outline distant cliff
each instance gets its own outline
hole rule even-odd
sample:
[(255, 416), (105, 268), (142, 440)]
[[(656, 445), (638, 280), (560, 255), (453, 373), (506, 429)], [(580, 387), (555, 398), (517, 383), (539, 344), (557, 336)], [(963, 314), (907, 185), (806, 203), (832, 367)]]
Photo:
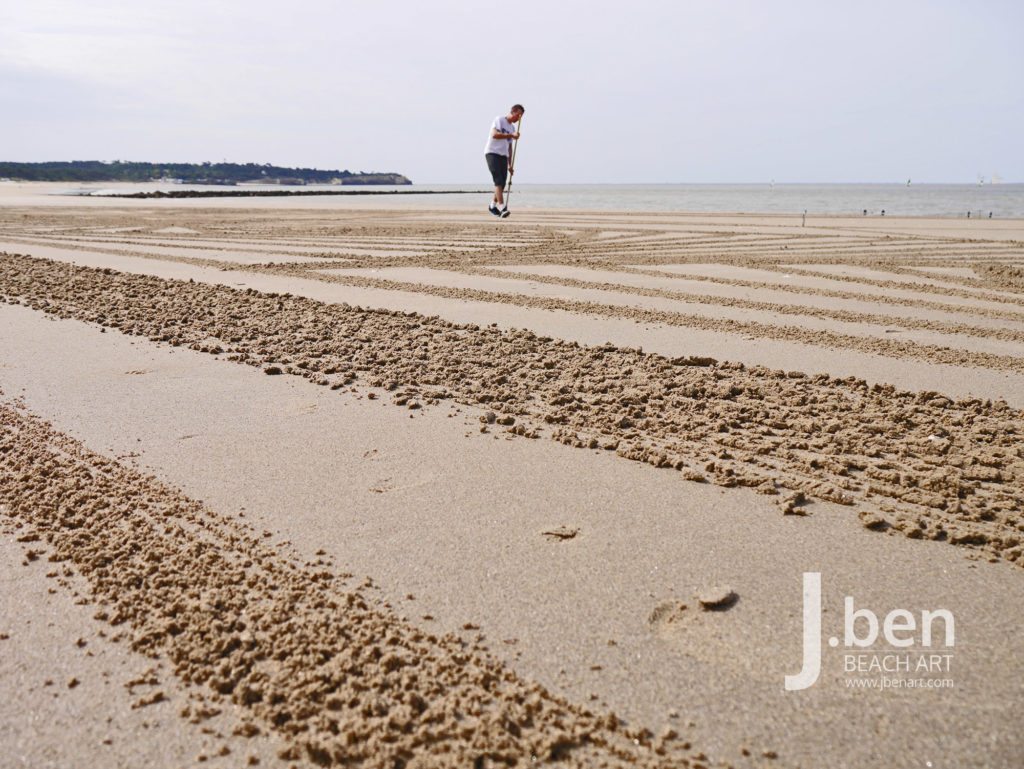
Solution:
[(164, 163), (108, 161), (59, 161), (38, 163), (0, 162), (0, 178), (31, 181), (90, 182), (149, 182), (158, 181), (194, 184), (211, 184), (232, 185), (242, 183), (287, 184), (339, 184), (346, 185), (369, 184), (403, 185), (412, 183), (407, 177), (396, 173), (373, 173), (281, 167), (268, 164), (204, 163)]

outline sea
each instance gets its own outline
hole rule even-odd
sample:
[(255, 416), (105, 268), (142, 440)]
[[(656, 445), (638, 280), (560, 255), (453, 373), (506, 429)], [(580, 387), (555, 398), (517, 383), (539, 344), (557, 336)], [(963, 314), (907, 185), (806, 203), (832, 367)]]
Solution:
[[(1005, 218), (1024, 219), (1024, 184), (1008, 183), (954, 184), (523, 184), (513, 185), (509, 208), (587, 209), (638, 212), (760, 213), (883, 216), (921, 216), (955, 218)], [(483, 185), (447, 185), (353, 186), (311, 185), (291, 187), (264, 185), (241, 185), (237, 187), (155, 184), (66, 189), (63, 194), (106, 195), (158, 189), (169, 191), (192, 189), (225, 191), (235, 189), (375, 192), (365, 198), (368, 203), (404, 204), (461, 207), (486, 206), (493, 192)]]

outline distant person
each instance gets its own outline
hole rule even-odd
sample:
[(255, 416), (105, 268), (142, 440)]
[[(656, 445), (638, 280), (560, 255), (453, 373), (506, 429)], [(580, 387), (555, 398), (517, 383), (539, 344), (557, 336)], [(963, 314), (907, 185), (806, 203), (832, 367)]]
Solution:
[(519, 138), (519, 132), (514, 124), (518, 123), (525, 111), (522, 105), (514, 104), (507, 116), (498, 116), (493, 120), (485, 150), (485, 157), (494, 185), (494, 197), (489, 206), (490, 213), (504, 218), (509, 215), (503, 196), (508, 174), (513, 173), (511, 155), (512, 141)]

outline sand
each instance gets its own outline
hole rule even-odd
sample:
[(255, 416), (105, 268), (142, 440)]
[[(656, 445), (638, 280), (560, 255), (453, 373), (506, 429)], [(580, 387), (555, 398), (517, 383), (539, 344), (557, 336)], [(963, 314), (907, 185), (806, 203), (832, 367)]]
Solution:
[[(919, 766), (925, 761), (1013, 766), (1022, 746), (1012, 714), (1022, 703), (1022, 403), (1022, 225), (887, 219), (884, 223), (837, 218), (802, 229), (788, 218), (535, 212), (498, 223), (462, 210), (252, 207), (132, 204), (46, 204), (0, 207), (0, 384), (4, 428), (0, 470), (8, 577), (34, 588), (1, 630), (22, 663), (1, 673), (42, 714), (56, 681), (87, 710), (88, 696), (110, 698), (94, 679), (121, 677), (107, 727), (85, 715), (62, 735), (7, 712), (2, 725), (25, 765), (76, 760), (62, 742), (79, 739), (91, 762), (149, 762), (167, 744), (163, 765), (264, 763), (396, 765), (530, 764), (555, 757), (576, 765)], [(834, 629), (846, 594), (879, 610), (947, 608), (957, 616), (957, 645), (952, 689), (851, 691), (839, 650), (825, 649), (821, 681), (805, 692), (784, 692), (783, 678), (799, 666), (803, 571), (822, 571)], [(79, 638), (108, 650), (104, 668), (68, 667), (64, 651)], [(58, 629), (26, 646), (21, 612), (38, 624), (67, 601)], [(159, 726), (126, 717), (158, 690)], [(287, 265), (253, 261), (276, 248), (296, 255)], [(925, 264), (935, 280), (915, 282), (910, 275)]]

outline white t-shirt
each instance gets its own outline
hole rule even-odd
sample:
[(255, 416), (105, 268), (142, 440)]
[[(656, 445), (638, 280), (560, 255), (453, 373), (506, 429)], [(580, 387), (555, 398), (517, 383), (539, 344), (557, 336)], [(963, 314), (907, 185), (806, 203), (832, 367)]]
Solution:
[(514, 133), (516, 130), (515, 125), (507, 120), (506, 116), (498, 116), (494, 120), (489, 131), (487, 143), (485, 147), (485, 154), (490, 153), (494, 153), (508, 157), (510, 154), (512, 139), (495, 139), (492, 135), (494, 131), (506, 134)]

